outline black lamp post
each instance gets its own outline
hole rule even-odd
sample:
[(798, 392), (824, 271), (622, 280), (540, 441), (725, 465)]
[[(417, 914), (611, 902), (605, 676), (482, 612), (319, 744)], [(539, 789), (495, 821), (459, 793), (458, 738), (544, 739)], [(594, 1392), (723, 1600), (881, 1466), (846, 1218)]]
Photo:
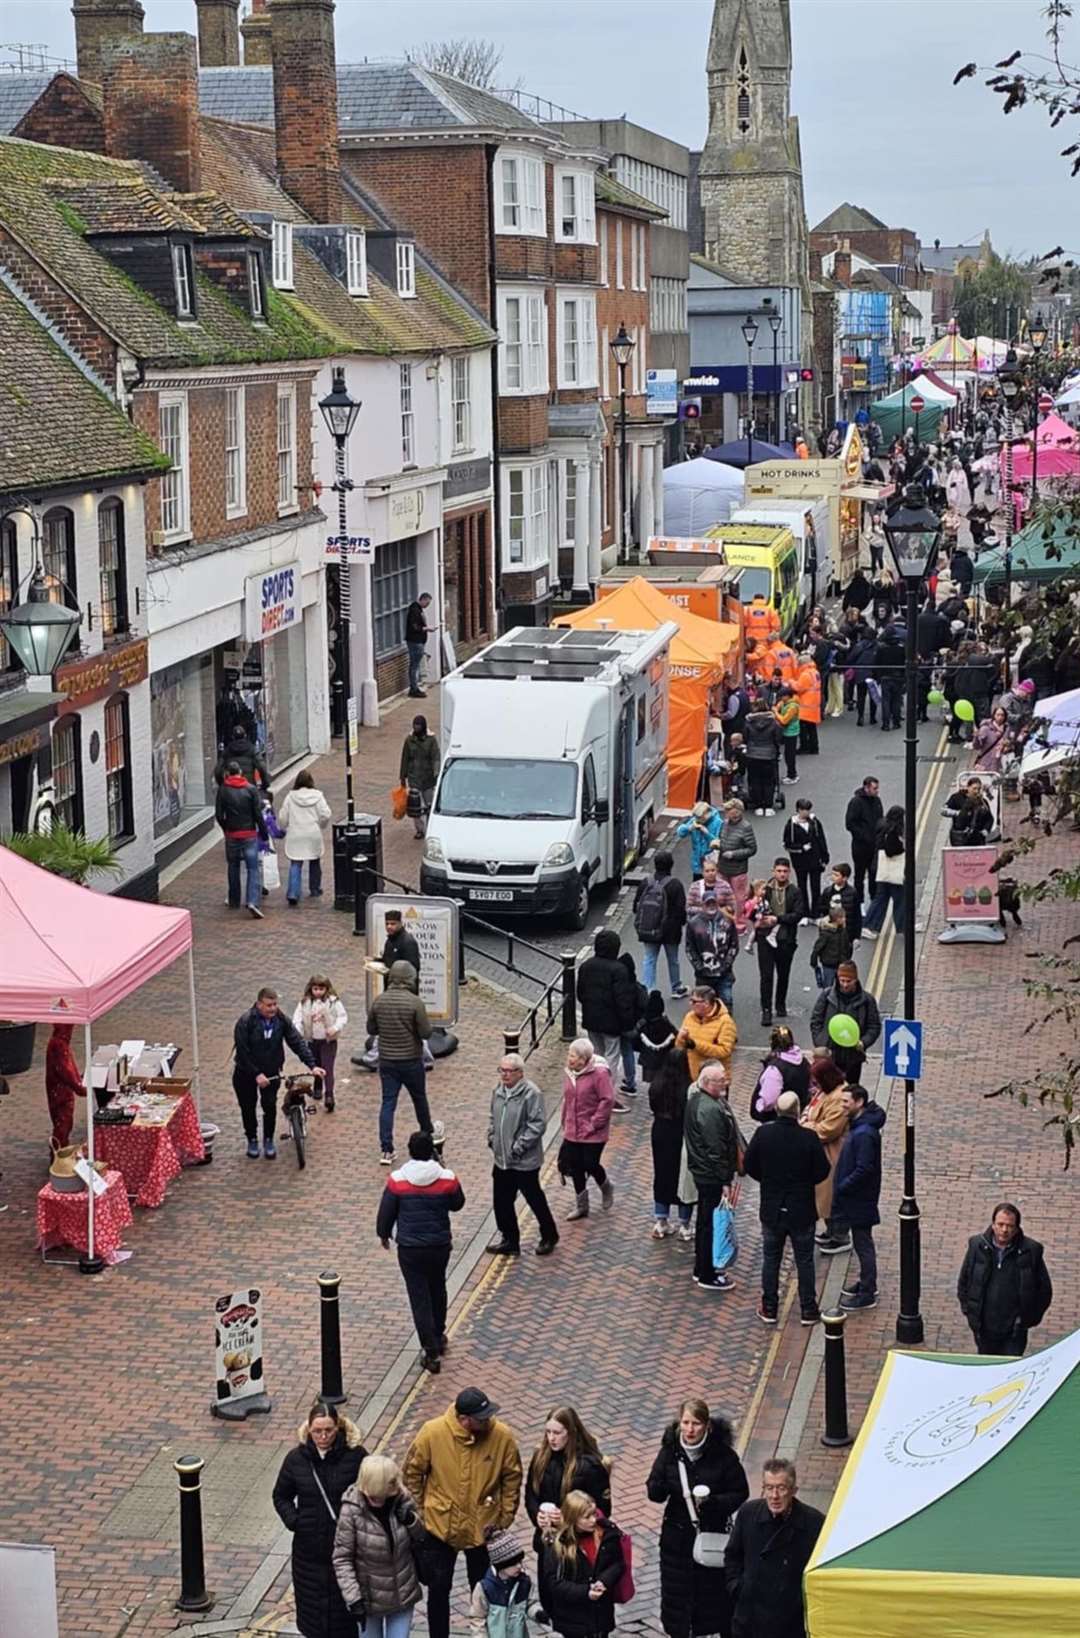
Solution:
[(1034, 355), (1032, 368), (1034, 408), (1032, 450), (1031, 507), (1033, 512), (1037, 499), (1038, 462), (1039, 390), (1039, 359), (1047, 338), (1047, 330), (1040, 312), (1033, 323), (1029, 324), (1029, 337)]
[(783, 324), (783, 316), (779, 311), (771, 310), (768, 314), (768, 320), (772, 334), (773, 344), (774, 398), (773, 441), (779, 445), (781, 435), (780, 422), (780, 384), (778, 359), (779, 337)]
[[(916, 958), (916, 856), (918, 671), (916, 629), (920, 588), (934, 565), (942, 526), (937, 514), (928, 507), (921, 487), (915, 484), (906, 489), (902, 504), (885, 523), (884, 530), (898, 573), (904, 582), (906, 597), (905, 704), (904, 995), (905, 1018), (915, 1018)], [(905, 1346), (923, 1342), (924, 1326), (920, 1310), (921, 1262), (920, 1221), (915, 1182), (915, 1081), (905, 1080), (905, 1134), (903, 1196), (900, 1208), (900, 1303), (896, 1326), (897, 1341)]]
[(361, 401), (352, 399), (346, 388), (344, 366), (335, 366), (333, 370), (332, 391), (318, 402), (325, 423), (335, 443), (335, 464), (336, 480), (331, 490), (338, 496), (339, 596), (339, 623), (338, 662), (335, 687), (339, 694), (345, 742), (346, 798), (347, 822), (351, 824), (355, 819), (350, 711), (351, 633), (350, 566), (347, 515), (347, 496), (353, 487), (352, 480), (346, 476), (346, 446), (361, 407)]
[(626, 330), (624, 323), (620, 323), (619, 330), (609, 345), (619, 373), (620, 478), (620, 527), (619, 562), (627, 561), (630, 535), (629, 518), (627, 422), (626, 415), (626, 372), (631, 360), (636, 343)]
[[(1010, 347), (1002, 364), (997, 372), (997, 376), (1005, 407), (1005, 488), (1006, 492), (1004, 568), (1005, 572), (1005, 612), (1011, 607), (1011, 571), (1014, 510), (1013, 487), (1013, 411), (1021, 391), (1021, 374), (1015, 350)], [(1006, 623), (1004, 656), (1005, 688), (1010, 686), (1009, 631)]]
[(748, 349), (747, 372), (747, 389), (748, 403), (747, 426), (747, 468), (752, 464), (752, 454), (754, 419), (754, 395), (753, 350), (759, 327), (752, 315), (747, 315), (741, 327), (742, 333)]
[(14, 515), (23, 515), (29, 518), (32, 528), (32, 547), (34, 564), (29, 581), (25, 601), (12, 605), (0, 619), (0, 632), (30, 677), (52, 676), (74, 641), (81, 623), (81, 613), (62, 602), (54, 601), (50, 593), (55, 585), (46, 578), (40, 554), (40, 531), (36, 515), (27, 506), (15, 506), (4, 512), (1, 522)]

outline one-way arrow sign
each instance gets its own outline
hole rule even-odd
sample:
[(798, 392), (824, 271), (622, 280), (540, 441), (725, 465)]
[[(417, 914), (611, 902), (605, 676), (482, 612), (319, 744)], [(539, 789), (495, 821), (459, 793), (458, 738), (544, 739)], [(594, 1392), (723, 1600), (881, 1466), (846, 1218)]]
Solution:
[(920, 1079), (923, 1044), (923, 1025), (921, 1021), (889, 1018), (885, 1021), (883, 1033), (884, 1045), (884, 1072), (887, 1077), (914, 1080)]

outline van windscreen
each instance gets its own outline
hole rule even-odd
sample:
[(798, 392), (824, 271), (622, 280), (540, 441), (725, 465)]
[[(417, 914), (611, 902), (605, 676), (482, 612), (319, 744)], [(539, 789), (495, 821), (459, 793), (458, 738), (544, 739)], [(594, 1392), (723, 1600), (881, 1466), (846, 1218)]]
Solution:
[(434, 810), (446, 816), (509, 819), (573, 819), (576, 809), (577, 767), (572, 763), (509, 759), (455, 758), (446, 763)]
[(755, 597), (770, 598), (772, 589), (771, 582), (771, 571), (765, 568), (740, 566), (741, 579), (739, 585), (739, 597), (741, 602), (748, 605)]

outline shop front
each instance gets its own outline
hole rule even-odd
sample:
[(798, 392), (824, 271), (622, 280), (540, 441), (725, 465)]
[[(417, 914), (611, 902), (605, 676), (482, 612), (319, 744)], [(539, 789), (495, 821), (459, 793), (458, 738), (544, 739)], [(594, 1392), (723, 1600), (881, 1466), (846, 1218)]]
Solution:
[(52, 786), (50, 724), (63, 697), (58, 693), (30, 691), (23, 687), (0, 694), (0, 836), (35, 829), (44, 811), (52, 812)]
[(492, 460), (487, 456), (451, 463), (443, 487), (443, 566), (446, 633), (451, 642), (458, 661), (495, 635), (495, 619), (493, 601), (494, 584), (492, 554)]

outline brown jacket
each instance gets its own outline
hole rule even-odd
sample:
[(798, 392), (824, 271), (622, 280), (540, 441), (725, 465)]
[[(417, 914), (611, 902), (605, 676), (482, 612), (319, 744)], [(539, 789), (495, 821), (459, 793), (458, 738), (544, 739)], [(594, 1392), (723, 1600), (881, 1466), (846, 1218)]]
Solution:
[(688, 1061), (692, 1080), (697, 1080), (706, 1062), (720, 1060), (728, 1070), (737, 1037), (736, 1024), (731, 1014), (722, 1002), (718, 1000), (712, 1013), (704, 1019), (699, 1019), (691, 1007), (683, 1019), (681, 1028), (689, 1038)]
[(411, 1607), (419, 1601), (421, 1593), (411, 1542), (424, 1538), (424, 1527), (411, 1496), (404, 1492), (390, 1500), (388, 1518), (392, 1540), (357, 1485), (353, 1485), (343, 1495), (331, 1561), (346, 1606), (362, 1600), (369, 1613), (384, 1615)]
[(829, 1162), (830, 1169), (828, 1177), (815, 1187), (815, 1196), (818, 1217), (824, 1221), (832, 1215), (833, 1177), (836, 1163), (849, 1125), (849, 1112), (844, 1103), (844, 1087), (814, 1097), (801, 1117), (801, 1123), (815, 1131), (821, 1142)]
[(511, 1430), (500, 1420), (492, 1418), (488, 1432), (479, 1439), (462, 1426), (452, 1405), (443, 1416), (425, 1422), (412, 1442), (403, 1467), (403, 1481), (420, 1508), (425, 1527), (437, 1538), (457, 1549), (482, 1545), (487, 1528), (509, 1529), (517, 1512), (522, 1480), (522, 1462)]

